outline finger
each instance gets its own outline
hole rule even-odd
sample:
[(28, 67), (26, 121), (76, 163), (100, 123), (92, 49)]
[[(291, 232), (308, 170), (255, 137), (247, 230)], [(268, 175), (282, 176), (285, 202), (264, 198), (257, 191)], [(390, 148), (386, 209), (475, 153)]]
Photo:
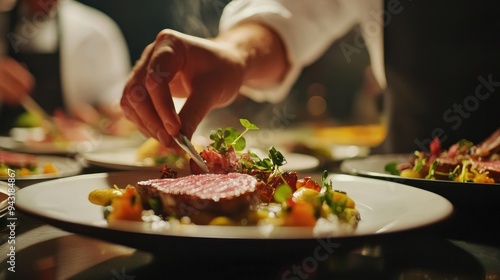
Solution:
[(135, 96), (137, 93), (138, 89), (145, 88), (144, 81), (146, 72), (144, 68), (149, 63), (149, 59), (151, 52), (153, 48), (152, 43), (146, 47), (141, 56), (134, 66), (128, 78), (125, 86), (123, 92), (122, 97), (120, 101), (120, 105), (125, 114), (128, 119), (134, 122), (140, 122), (140, 118), (137, 117), (137, 114), (133, 113), (134, 107), (131, 103), (135, 101)]
[(21, 64), (14, 60), (10, 58), (2, 57), (0, 63), (1, 65), (0, 70), (2, 77), (0, 85), (0, 92), (5, 93), (1, 95), (3, 101), (9, 103), (17, 103), (27, 94), (33, 89), (34, 85), (34, 78), (28, 70), (24, 68)]
[(128, 105), (123, 107), (124, 113), (127, 118), (137, 124), (138, 129), (146, 136), (156, 138), (163, 144), (167, 146), (171, 145), (172, 139), (165, 133), (161, 133), (164, 131), (163, 124), (155, 109), (154, 105), (148, 95), (144, 93), (143, 89), (138, 88), (136, 93), (128, 95), (131, 97), (124, 100)]
[(149, 70), (146, 77), (146, 85), (147, 89), (150, 93), (152, 103), (159, 117), (162, 121), (163, 129), (170, 135), (177, 135), (181, 127), (181, 121), (176, 111), (169, 86), (169, 83), (181, 68), (181, 61), (185, 53), (183, 45), (181, 41), (170, 33), (159, 37), (148, 66)]
[(214, 106), (212, 97), (210, 91), (207, 91), (206, 88), (194, 87), (193, 88), (189, 98), (186, 101), (179, 114), (182, 124), (182, 129), (185, 134), (188, 138), (191, 138), (196, 129), (201, 122)]
[(154, 111), (154, 107), (149, 96), (145, 83), (150, 58), (154, 48), (154, 44), (150, 44), (144, 50), (140, 58), (136, 63), (129, 77), (123, 93), (122, 98), (120, 103), (125, 116), (128, 119), (136, 124), (139, 131), (146, 136), (156, 138), (156, 131), (162, 126), (158, 116)]

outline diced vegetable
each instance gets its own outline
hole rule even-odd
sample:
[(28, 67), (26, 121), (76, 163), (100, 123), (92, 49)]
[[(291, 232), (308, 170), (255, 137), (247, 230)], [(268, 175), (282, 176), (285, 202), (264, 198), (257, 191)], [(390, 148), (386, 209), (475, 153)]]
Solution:
[(316, 220), (314, 207), (310, 203), (303, 201), (297, 201), (292, 209), (290, 213), (285, 216), (285, 225), (290, 226), (302, 226), (311, 227), (316, 224)]
[(112, 200), (117, 197), (119, 197), (123, 195), (123, 190), (122, 190), (115, 188), (106, 188), (104, 189), (97, 189), (90, 192), (88, 198), (91, 203), (102, 206), (106, 206), (111, 205)]
[(107, 221), (113, 220), (117, 220), (142, 221), (142, 214), (143, 208), (141, 202), (141, 200), (134, 187), (127, 187), (124, 191), (122, 195), (117, 197), (113, 198), (111, 203), (112, 211), (107, 217)]

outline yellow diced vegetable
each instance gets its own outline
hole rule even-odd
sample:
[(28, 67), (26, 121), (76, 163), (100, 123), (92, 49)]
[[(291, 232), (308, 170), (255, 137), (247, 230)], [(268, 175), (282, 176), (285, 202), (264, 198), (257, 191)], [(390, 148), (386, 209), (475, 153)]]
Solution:
[(423, 178), (423, 176), (418, 172), (411, 169), (406, 169), (402, 171), (401, 171), (400, 175), (401, 177), (412, 178)]
[(88, 200), (92, 203), (97, 205), (104, 206), (110, 205), (113, 199), (117, 197), (119, 197), (123, 195), (123, 191), (118, 189), (112, 188), (107, 188), (105, 189), (96, 189), (89, 193)]
[(52, 163), (50, 162), (46, 162), (43, 167), (43, 173), (46, 174), (54, 174), (58, 172), (58, 170), (56, 166)]

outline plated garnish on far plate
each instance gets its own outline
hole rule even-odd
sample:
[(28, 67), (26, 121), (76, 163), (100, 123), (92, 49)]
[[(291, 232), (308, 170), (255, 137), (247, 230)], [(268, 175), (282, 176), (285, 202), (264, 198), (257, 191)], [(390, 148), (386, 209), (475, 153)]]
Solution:
[(390, 174), (408, 178), (415, 178), (445, 180), (460, 182), (469, 182), (491, 184), (500, 183), (500, 127), (489, 137), (479, 144), (475, 144), (470, 141), (464, 139), (454, 144), (447, 149), (443, 149), (439, 138), (436, 138), (430, 143), (428, 151), (415, 151), (408, 162), (391, 162), (385, 165), (385, 170)]
[(58, 173), (58, 169), (52, 162), (48, 161), (44, 162), (40, 162), (39, 157), (34, 155), (19, 153), (4, 151), (0, 151), (0, 177), (8, 176), (11, 172), (8, 170), (12, 170), (16, 172), (16, 176), (24, 177), (28, 176), (46, 174), (54, 174)]
[(165, 167), (162, 178), (153, 178), (144, 181), (134, 182), (122, 189), (97, 189), (89, 194), (89, 199), (92, 203), (104, 206), (107, 221), (119, 220), (151, 221), (153, 216), (165, 221), (176, 221), (183, 223), (202, 225), (223, 225), (240, 226), (270, 224), (274, 226), (291, 226), (314, 227), (319, 223), (326, 224), (338, 231), (350, 231), (355, 230), (360, 220), (360, 214), (356, 209), (355, 202), (344, 192), (336, 189), (341, 187), (334, 187), (328, 178), (328, 172), (324, 172), (320, 182), (310, 177), (299, 177), (297, 172), (280, 170), (287, 162), (282, 153), (273, 147), (268, 149), (267, 157), (259, 157), (254, 153), (245, 151), (246, 145), (244, 134), (259, 128), (247, 120), (241, 118), (240, 122), (245, 129), (242, 133), (231, 127), (210, 132), (210, 138), (213, 142), (199, 153), (209, 168), (209, 175), (201, 171), (196, 164), (190, 164), (191, 175), (178, 178), (172, 169)]

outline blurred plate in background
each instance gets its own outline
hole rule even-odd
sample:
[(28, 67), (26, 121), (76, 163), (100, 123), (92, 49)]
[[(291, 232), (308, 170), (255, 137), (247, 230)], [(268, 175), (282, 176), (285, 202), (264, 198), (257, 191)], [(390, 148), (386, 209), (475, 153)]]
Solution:
[[(151, 170), (156, 171), (161, 169), (165, 164), (156, 165), (137, 160), (137, 148), (127, 148), (125, 149), (117, 149), (105, 151), (99, 151), (81, 154), (83, 158), (88, 164), (92, 165), (119, 170), (130, 171)], [(281, 168), (284, 171), (293, 171), (310, 170), (319, 166), (319, 160), (313, 156), (293, 153), (283, 153), (288, 163)], [(267, 157), (267, 152), (259, 149), (252, 149), (251, 151), (255, 153), (260, 157)], [(181, 170), (184, 166), (177, 166)], [(187, 162), (185, 167), (187, 168)]]
[(387, 154), (385, 155), (372, 155), (366, 158), (356, 159), (348, 159), (342, 162), (340, 167), (342, 171), (350, 174), (373, 178), (393, 181), (424, 189), (438, 194), (448, 199), (457, 206), (462, 206), (466, 207), (471, 206), (492, 206), (498, 209), (498, 197), (500, 197), (500, 184), (487, 184), (467, 182), (460, 182), (441, 180), (435, 180), (419, 178), (408, 178), (390, 174), (385, 171), (385, 166), (389, 163), (397, 162), (398, 163), (405, 163), (409, 161), (411, 154)]
[(18, 152), (37, 154), (57, 154), (61, 155), (70, 154), (74, 154), (99, 150), (103, 150), (129, 147), (138, 145), (142, 139), (137, 139), (137, 137), (123, 137), (104, 135), (96, 135), (96, 137), (87, 141), (69, 142), (60, 141), (58, 142), (20, 142), (16, 141), (10, 137), (0, 136), (0, 148), (3, 149)]

